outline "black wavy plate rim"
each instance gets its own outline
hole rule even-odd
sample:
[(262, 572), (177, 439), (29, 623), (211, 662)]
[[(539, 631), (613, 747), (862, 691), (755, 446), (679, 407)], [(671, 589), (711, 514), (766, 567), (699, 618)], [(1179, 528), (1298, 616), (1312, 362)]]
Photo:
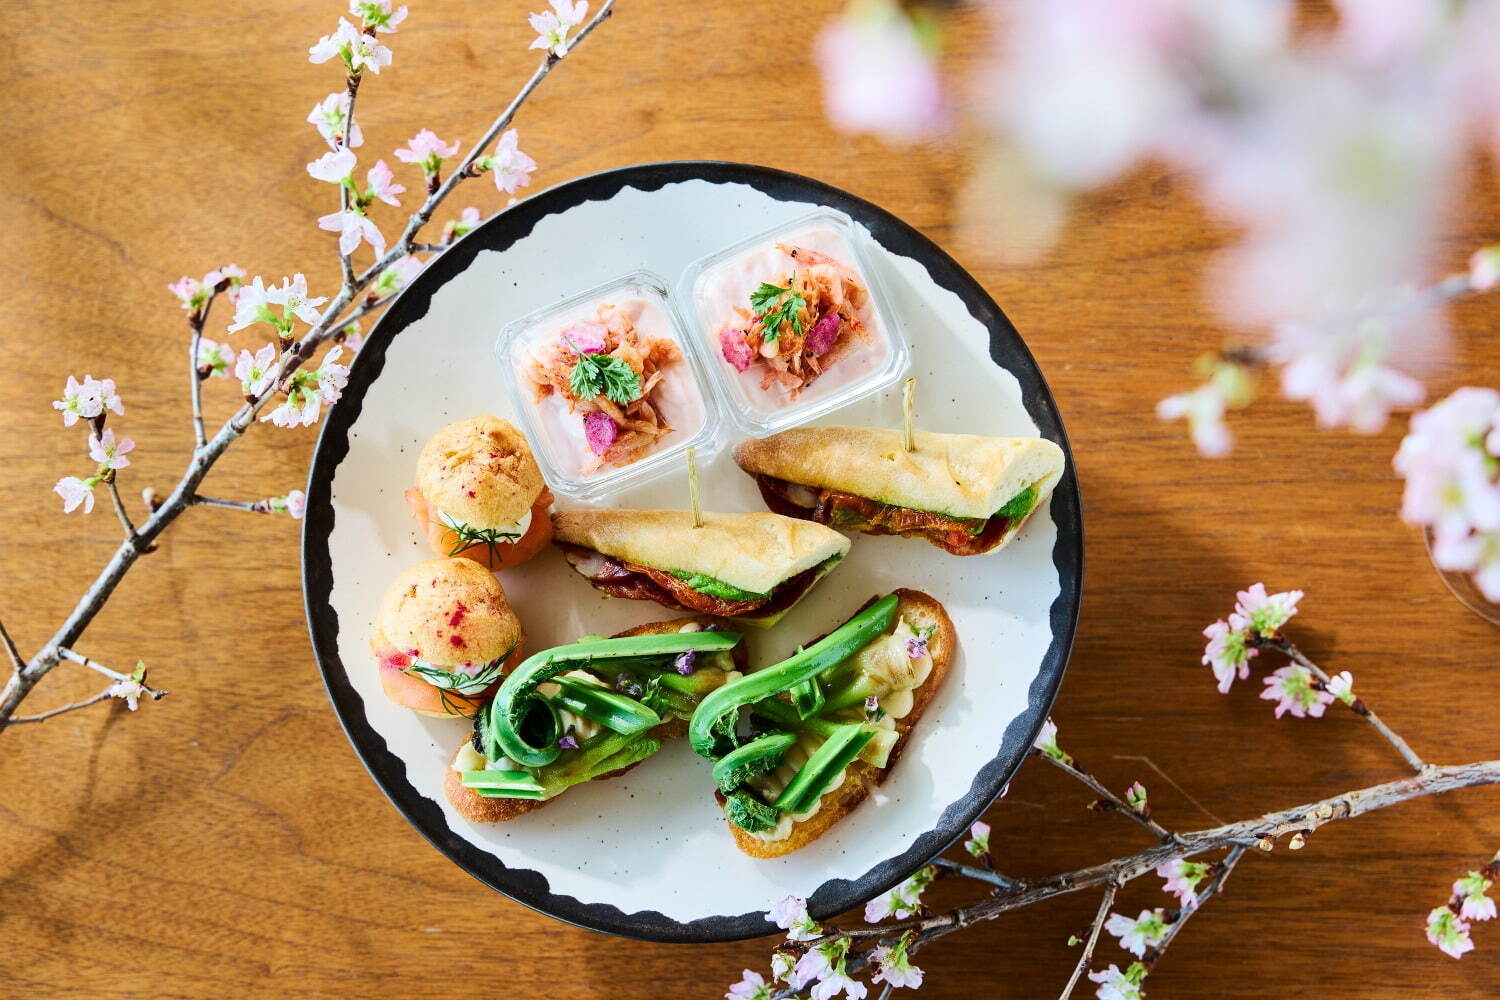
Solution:
[(990, 359), (1019, 379), (1024, 407), (1043, 435), (1063, 448), (1068, 464), (1051, 500), (1051, 514), (1058, 531), (1053, 557), (1061, 588), (1048, 613), (1052, 640), (1028, 692), (1028, 707), (1006, 727), (995, 756), (977, 771), (967, 793), (946, 807), (935, 826), (919, 835), (905, 851), (881, 862), (855, 879), (826, 880), (808, 899), (809, 913), (821, 920), (853, 908), (892, 888), (952, 845), (1002, 794), (1042, 727), (1060, 686), (1076, 634), (1083, 579), (1083, 516), (1075, 466), (1062, 418), (1039, 366), (1009, 319), (979, 283), (944, 250), (912, 226), (874, 204), (827, 183), (775, 168), (732, 161), (660, 161), (614, 168), (559, 183), (491, 217), (429, 263), (375, 322), (354, 364), (342, 399), (325, 416), (310, 468), (302, 536), (304, 606), (314, 652), (329, 698), (346, 736), (381, 791), (426, 840), (476, 879), (519, 903), (560, 920), (605, 933), (659, 942), (702, 943), (741, 940), (775, 931), (761, 911), (680, 921), (653, 910), (632, 911), (553, 893), (540, 872), (510, 866), (451, 831), (438, 804), (420, 793), (406, 780), (405, 765), (368, 722), (361, 697), (351, 685), (337, 650), (338, 620), (330, 602), (334, 579), (328, 542), (336, 519), (331, 503), (332, 476), (349, 451), (349, 433), (362, 411), (364, 390), (383, 372), (387, 346), (401, 331), (427, 313), (433, 294), (468, 267), (482, 250), (503, 251), (530, 234), (541, 219), (588, 202), (609, 200), (627, 187), (648, 192), (692, 180), (746, 185), (779, 201), (809, 202), (838, 208), (866, 227), (886, 250), (921, 262), (934, 282), (957, 295), (968, 311), (990, 331)]

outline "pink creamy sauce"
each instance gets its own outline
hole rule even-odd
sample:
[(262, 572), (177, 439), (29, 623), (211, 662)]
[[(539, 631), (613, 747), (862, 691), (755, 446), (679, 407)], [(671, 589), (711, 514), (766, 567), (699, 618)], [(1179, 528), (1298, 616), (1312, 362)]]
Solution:
[[(762, 414), (775, 413), (794, 403), (787, 388), (777, 383), (763, 390), (760, 384), (768, 368), (756, 358), (745, 372), (737, 372), (723, 358), (717, 333), (726, 324), (740, 326), (744, 321), (735, 307), (750, 309), (750, 295), (763, 281), (778, 282), (803, 265), (776, 247), (777, 242), (829, 255), (855, 272), (866, 289), (871, 288), (869, 278), (859, 267), (851, 247), (840, 233), (829, 227), (820, 225), (790, 232), (707, 271), (696, 282), (694, 298), (703, 332), (709, 340), (711, 353), (729, 379), (734, 390), (748, 407)], [(878, 372), (887, 362), (891, 347), (870, 297), (857, 316), (865, 324), (868, 336), (854, 345), (796, 398), (795, 405), (814, 403)]]
[[(511, 347), (511, 361), (521, 372), (532, 364), (537, 346), (554, 343), (558, 334), (575, 323), (594, 319), (600, 306), (612, 303), (632, 319), (641, 337), (672, 340), (684, 354), (686, 350), (659, 301), (639, 298), (617, 299), (611, 297), (592, 301), (556, 317), (516, 338)], [(554, 392), (542, 399), (529, 401), (544, 439), (541, 444), (558, 470), (575, 479), (590, 479), (630, 465), (605, 465), (585, 473), (585, 464), (592, 454), (585, 436), (583, 412), (569, 412), (567, 401)], [(705, 403), (685, 357), (662, 369), (664, 377), (649, 397), (673, 430), (633, 460), (637, 461), (690, 439), (706, 421)]]

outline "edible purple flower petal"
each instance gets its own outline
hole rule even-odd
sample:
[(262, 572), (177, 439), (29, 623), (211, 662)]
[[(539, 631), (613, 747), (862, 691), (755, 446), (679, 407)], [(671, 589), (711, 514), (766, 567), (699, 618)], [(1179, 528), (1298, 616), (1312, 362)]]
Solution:
[(674, 667), (679, 674), (684, 676), (691, 675), (694, 671), (694, 665), (696, 657), (696, 652), (692, 649), (681, 652), (674, 660)]
[(557, 744), (560, 749), (569, 750), (575, 750), (579, 749), (579, 744), (575, 737), (570, 733), (565, 735), (558, 739)]
[(928, 638), (925, 634), (907, 638), (906, 643), (906, 653), (910, 659), (920, 659), (928, 655)]

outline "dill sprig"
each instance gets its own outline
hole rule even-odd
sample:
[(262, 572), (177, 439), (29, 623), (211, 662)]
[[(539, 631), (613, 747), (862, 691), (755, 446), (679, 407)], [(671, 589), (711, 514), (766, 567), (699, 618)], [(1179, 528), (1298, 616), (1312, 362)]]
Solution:
[(443, 515), (437, 522), (454, 533), (455, 541), (448, 553), (448, 557), (454, 557), (473, 546), (485, 545), (492, 561), (497, 561), (499, 557), (498, 545), (514, 542), (521, 538), (523, 533), (514, 529), (490, 528), (478, 528)]
[(795, 288), (795, 271), (784, 287), (764, 281), (750, 294), (751, 304), (757, 318), (762, 320), (764, 329), (763, 338), (765, 342), (773, 342), (778, 339), (782, 326), (788, 323), (795, 334), (802, 335), (801, 311), (806, 305), (805, 299)]
[(570, 391), (580, 399), (589, 399), (602, 395), (619, 405), (624, 406), (641, 396), (641, 381), (635, 371), (624, 361), (609, 354), (583, 352), (567, 338), (563, 338), (579, 357), (569, 376)]

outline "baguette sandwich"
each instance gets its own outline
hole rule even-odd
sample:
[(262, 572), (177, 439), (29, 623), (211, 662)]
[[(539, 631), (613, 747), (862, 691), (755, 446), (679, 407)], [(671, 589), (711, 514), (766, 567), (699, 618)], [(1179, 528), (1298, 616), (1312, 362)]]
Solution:
[[(764, 859), (784, 856), (818, 839), (865, 800), (889, 774), (951, 666), (957, 641), (953, 623), (940, 603), (920, 591), (902, 589), (868, 604), (838, 629), (779, 664), (743, 676), (706, 697), (690, 723), (689, 736), (696, 752), (715, 760), (712, 777), (735, 843), (747, 855)], [(750, 717), (747, 734), (741, 716)]]
[(434, 558), (415, 564), (398, 575), (389, 586), (380, 605), (371, 644), (385, 694), (398, 704), (425, 715), (471, 717), (498, 689), (502, 674), (524, 657), (524, 632), (498, 581), (489, 570), (467, 558)]
[(955, 555), (974, 555), (998, 550), (1013, 539), (1030, 515), (1045, 501), (1064, 471), (1064, 453), (1056, 444), (1043, 439), (914, 432), (914, 449), (905, 451), (899, 430), (839, 426), (795, 428), (766, 438), (742, 441), (734, 450), (735, 462), (755, 479), (767, 506), (774, 512), (848, 530), (922, 538)]
[(539, 653), (508, 674), (494, 702), (476, 717), (471, 737), (457, 748), (443, 778), (446, 796), (458, 813), (473, 822), (500, 823), (539, 808), (569, 788), (589, 780), (617, 777), (658, 751), (665, 740), (686, 734), (687, 721), (704, 696), (742, 675), (747, 657), (738, 633), (716, 631), (710, 619), (701, 616), (641, 625), (607, 640), (596, 636)]
[(688, 511), (634, 510), (576, 510), (553, 515), (554, 539), (571, 565), (601, 591), (612, 596), (655, 601), (665, 606), (721, 617), (764, 628), (772, 626), (844, 557), (850, 547), (849, 539), (827, 527), (772, 513), (704, 513), (704, 525), (696, 528)]

